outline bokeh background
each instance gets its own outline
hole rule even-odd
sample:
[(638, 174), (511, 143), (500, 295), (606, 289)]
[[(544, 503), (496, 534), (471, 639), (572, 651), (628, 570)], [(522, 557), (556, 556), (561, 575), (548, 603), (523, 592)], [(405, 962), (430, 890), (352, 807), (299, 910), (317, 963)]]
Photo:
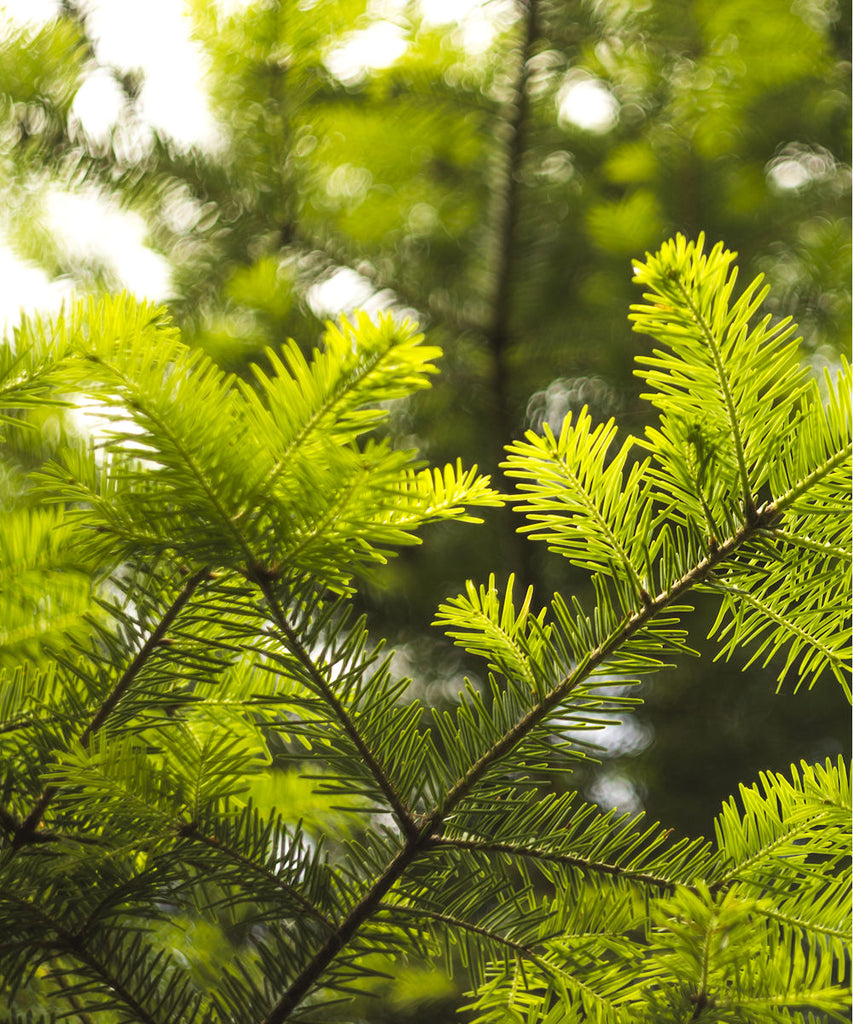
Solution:
[[(614, 417), (623, 430), (641, 432), (650, 415), (631, 368), (649, 341), (630, 332), (631, 261), (678, 231), (737, 249), (744, 280), (764, 272), (772, 289), (766, 309), (800, 323), (803, 359), (819, 373), (850, 349), (850, 9), (836, 0), (188, 0), (20, 0), (0, 10), (0, 316), (11, 331), (25, 310), (49, 312), (74, 295), (125, 288), (168, 305), (188, 341), (239, 375), (288, 336), (310, 350), (325, 320), (359, 307), (413, 317), (443, 350), (442, 373), (431, 391), (393, 409), (389, 430), (434, 463), (460, 457), (497, 477), (504, 444), (587, 405), (595, 419)], [(721, 801), (760, 772), (849, 750), (849, 712), (842, 693), (827, 679), (808, 693), (789, 683), (777, 694), (778, 664), (751, 663), (748, 649), (722, 663), (704, 641), (702, 608), (692, 642), (702, 655), (644, 682), (636, 715), (600, 731), (598, 762), (571, 779), (589, 800), (632, 813), (641, 811), (688, 835), (708, 834)], [(445, 701), (480, 671), (429, 626), (438, 603), (472, 579), (515, 574), (545, 601), (554, 591), (583, 593), (585, 582), (563, 562), (519, 536), (511, 513), (494, 513), (483, 527), (439, 527), (361, 587), (358, 599), (376, 633), (391, 638), (400, 671), (415, 676), (430, 703)], [(450, 1021), (461, 985), (426, 965), (394, 966), (387, 986), (359, 1012), (369, 1021)], [(97, 430), (92, 418), (73, 410), (45, 420), (40, 436), (10, 431), (0, 465), (0, 512), (31, 500), (23, 472), (45, 460), (64, 431)], [(309, 820), (354, 827), (289, 773), (278, 772), (259, 796)], [(203, 974), (222, 954), (223, 930), (187, 921), (174, 931)]]

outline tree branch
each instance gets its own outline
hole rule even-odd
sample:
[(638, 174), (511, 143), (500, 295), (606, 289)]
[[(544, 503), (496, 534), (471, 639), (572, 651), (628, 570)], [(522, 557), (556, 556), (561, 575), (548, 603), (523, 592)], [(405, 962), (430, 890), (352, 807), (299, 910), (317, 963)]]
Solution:
[[(28, 900), (7, 892), (3, 898), (8, 902), (26, 906), (29, 910), (37, 915), (46, 934), (30, 944), (34, 957), (40, 949), (45, 955), (37, 962), (51, 962), (66, 956), (75, 959), (98, 976), (113, 996), (122, 1002), (137, 1015), (133, 1018), (144, 1024), (167, 1024), (150, 1015), (148, 1011), (87, 947), (84, 934), (70, 932), (40, 908), (34, 905)], [(67, 988), (54, 973), (51, 978), (63, 992), (63, 998), (69, 999)], [(15, 946), (3, 943), (0, 947), (0, 952)]]
[[(320, 923), (328, 932), (334, 929), (334, 922), (324, 914), (306, 897), (291, 885), (284, 881), (274, 872), (217, 839), (202, 832), (193, 823), (188, 823), (179, 829), (179, 834), (192, 842), (200, 844), (214, 850), (218, 853), (266, 879), (288, 896), (297, 904), (301, 911)], [(252, 898), (257, 898), (255, 893)]]
[(734, 442), (735, 452), (741, 484), (745, 513), (749, 519), (756, 514), (755, 503), (745, 459), (745, 449), (731, 387), (720, 350), (720, 346), (711, 325), (696, 304), (688, 289), (677, 275), (674, 282), (700, 331), (706, 340), (729, 419), (730, 432)]
[(670, 587), (649, 600), (579, 664), (575, 670), (561, 680), (558, 684), (471, 766), (468, 772), (458, 780), (448, 793), (443, 803), (426, 816), (425, 824), (431, 831), (437, 831), (449, 812), (466, 796), (492, 765), (510, 752), (564, 700), (566, 696), (658, 614), (708, 577), (718, 565), (730, 557), (758, 531), (767, 527), (777, 515), (775, 503), (767, 503), (754, 513), (753, 517), (736, 533), (704, 558)]
[(404, 834), (410, 840), (418, 836), (419, 831), (413, 816), (399, 795), (383, 767), (374, 756), (348, 711), (336, 694), (292, 628), (274, 592), (269, 579), (260, 578), (255, 580), (263, 594), (275, 623), (281, 633), (284, 644), (296, 657), (358, 751), (365, 765), (381, 790), (393, 814)]
[(326, 968), (365, 922), (371, 918), (380, 906), (383, 898), (417, 856), (421, 840), (408, 840), (406, 845), (388, 865), (359, 903), (353, 909), (334, 934), (330, 936), (306, 965), (281, 998), (270, 1011), (262, 1024), (283, 1024), (319, 979)]
[[(157, 650), (172, 624), (208, 574), (207, 568), (202, 568), (188, 578), (180, 592), (120, 678), (116, 685), (78, 737), (78, 741), (82, 746), (101, 729), (116, 706), (132, 685), (147, 663), (152, 654)], [(33, 841), (34, 835), (40, 824), (48, 807), (58, 791), (58, 786), (47, 786), (30, 813), (17, 830), (12, 843), (13, 851)]]
[(400, 914), (415, 917), (420, 917), (437, 922), (447, 927), (472, 933), (504, 946), (509, 949), (520, 957), (531, 961), (548, 973), (550, 973), (549, 965), (524, 945), (461, 918), (419, 907), (409, 907), (386, 903), (381, 903), (378, 909), (386, 911), (391, 915)]
[(774, 504), (777, 515), (782, 512), (813, 486), (849, 458), (853, 450), (853, 442), (848, 442), (844, 447), (830, 456), (824, 464), (818, 467), (811, 473), (796, 483), (784, 494), (775, 499)]
[(435, 836), (429, 840), (428, 848), (434, 849), (451, 848), (487, 853), (502, 853), (517, 857), (550, 862), (572, 867), (577, 867), (587, 871), (623, 878), (667, 891), (671, 891), (681, 884), (665, 877), (626, 868), (606, 862), (594, 861), (588, 858), (557, 851), (526, 847), (517, 844), (488, 841), (476, 841)]
[[(758, 531), (767, 527), (778, 513), (775, 504), (769, 503), (756, 511), (752, 519), (667, 589), (648, 601), (571, 673), (559, 682), (552, 691), (498, 740), (449, 791), (446, 799), (430, 813), (420, 818), (418, 831), (406, 830), (406, 843), (345, 919), (308, 962), (261, 1024), (283, 1024), (321, 977), (326, 968), (360, 928), (381, 906), (383, 898), (413, 862), (436, 842), (433, 837), (440, 832), (448, 815), (469, 792), (491, 766), (510, 752), (577, 686), (659, 613), (708, 577), (718, 565), (730, 557)], [(303, 649), (300, 659), (315, 679), (316, 667)], [(292, 638), (292, 631), (282, 615), (280, 625)], [(317, 684), (327, 688), (321, 676)], [(296, 647), (294, 653), (301, 649), (295, 637)]]

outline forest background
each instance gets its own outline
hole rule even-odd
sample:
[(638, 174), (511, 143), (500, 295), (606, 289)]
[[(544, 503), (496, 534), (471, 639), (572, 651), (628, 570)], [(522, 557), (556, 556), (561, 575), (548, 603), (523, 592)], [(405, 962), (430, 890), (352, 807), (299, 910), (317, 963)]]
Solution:
[[(364, 0), (271, 0), (247, 4), (187, 3), (184, 12), (202, 56), (205, 139), (192, 145), (152, 121), (152, 75), (110, 54), (100, 30), (106, 8), (65, 1), (42, 23), (4, 22), (0, 44), (0, 110), (3, 255), (39, 268), (53, 295), (122, 288), (122, 253), (91, 242), (91, 222), (121, 218), (144, 244), (156, 298), (167, 302), (187, 339), (239, 374), (289, 335), (310, 350), (326, 317), (355, 306), (412, 316), (445, 352), (435, 387), (392, 412), (391, 430), (435, 464), (458, 458), (496, 476), (504, 444), (582, 407), (637, 433), (647, 416), (631, 368), (643, 341), (629, 330), (630, 261), (679, 230), (694, 238), (700, 230), (738, 251), (744, 279), (765, 272), (774, 308), (800, 323), (803, 357), (819, 371), (850, 347), (850, 10), (825, 0), (746, 0), (547, 2), (492, 0), (464, 5)], [(605, 808), (640, 810), (686, 834), (706, 834), (723, 798), (761, 771), (849, 752), (849, 725), (842, 694), (832, 685), (775, 693), (779, 665), (728, 665), (707, 655), (643, 683), (644, 706), (629, 722), (603, 730), (599, 763), (574, 774), (574, 785)], [(423, 549), (411, 548), (362, 587), (357, 598), (377, 635), (391, 638), (402, 670), (415, 663), (435, 702), (481, 671), (428, 626), (440, 601), (493, 571), (516, 574), (542, 594), (583, 589), (565, 562), (520, 540), (507, 516), (496, 510), (482, 528), (432, 526)], [(64, 431), (92, 428), (94, 417), (50, 415), (38, 439), (22, 434), (3, 471), (7, 505), (29, 501), (18, 471), (47, 459)], [(111, 96), (112, 112), (100, 125), (86, 110), (94, 93)], [(290, 791), (286, 799), (317, 815), (309, 793)], [(177, 60), (162, 23), (163, 62)], [(690, 642), (706, 650), (700, 628)]]

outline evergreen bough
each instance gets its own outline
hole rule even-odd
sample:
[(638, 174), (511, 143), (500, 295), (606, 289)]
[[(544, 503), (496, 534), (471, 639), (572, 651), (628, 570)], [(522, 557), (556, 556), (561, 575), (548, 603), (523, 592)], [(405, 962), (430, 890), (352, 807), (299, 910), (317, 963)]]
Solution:
[[(519, 489), (502, 497), (473, 468), (425, 469), (381, 435), (388, 402), (427, 386), (437, 356), (410, 324), (361, 317), (331, 328), (310, 361), (290, 342), (248, 381), (221, 372), (202, 352), (185, 348), (164, 312), (126, 297), (90, 300), (49, 322), (28, 320), (0, 350), (0, 414), (17, 436), (49, 406), (88, 397), (110, 421), (99, 444), (72, 441), (22, 484), (12, 470), (0, 545), (2, 804), (0, 812), (0, 964), (11, 1020), (46, 1018), (155, 1024), (346, 1019), (346, 999), (394, 960), (442, 955), (470, 970), (475, 1019), (498, 1022), (803, 1022), (849, 1015), (850, 789), (842, 761), (764, 774), (721, 808), (713, 842), (691, 841), (552, 791), (547, 781), (590, 755), (584, 739), (613, 710), (631, 713), (624, 685), (682, 655), (694, 591), (716, 600), (719, 655), (771, 660), (795, 687), (834, 677), (849, 697), (850, 366), (817, 381), (801, 365), (791, 323), (756, 318), (766, 291), (758, 279), (737, 295), (733, 252), (677, 237), (634, 269), (646, 292), (631, 319), (659, 347), (637, 361), (658, 425), (619, 442), (615, 423), (593, 424), (587, 412), (510, 445), (503, 468)], [(349, 607), (354, 584), (433, 520), (477, 521), (470, 510), (507, 501), (524, 517), (521, 529), (590, 574), (594, 605), (560, 593), (541, 609), (490, 581), (442, 604), (435, 622), (488, 666), (488, 685), (460, 693), (453, 713), (425, 707)], [(326, 836), (252, 801), (252, 781), (269, 772), (273, 754), (348, 809), (330, 814)], [(212, 976), (179, 949), (178, 934), (206, 922), (231, 925), (234, 943)]]

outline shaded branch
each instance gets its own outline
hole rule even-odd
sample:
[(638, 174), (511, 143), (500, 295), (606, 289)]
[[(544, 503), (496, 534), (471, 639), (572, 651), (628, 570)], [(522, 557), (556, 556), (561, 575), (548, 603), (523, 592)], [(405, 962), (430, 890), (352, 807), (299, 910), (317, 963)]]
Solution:
[(386, 911), (392, 915), (402, 915), (434, 921), (450, 928), (471, 933), (480, 936), (505, 947), (515, 953), (520, 957), (531, 961), (548, 973), (550, 973), (549, 965), (534, 953), (526, 946), (471, 922), (451, 915), (426, 909), (421, 907), (409, 907), (395, 904), (381, 903), (378, 909)]
[(345, 706), (340, 700), (292, 628), (274, 592), (269, 579), (255, 578), (257, 583), (264, 596), (274, 621), (281, 633), (284, 644), (298, 660), (344, 730), (358, 751), (365, 765), (381, 790), (394, 816), (403, 832), (410, 840), (418, 836), (418, 830), (411, 813), (400, 797), (383, 767), (373, 754)]
[(353, 909), (334, 934), (330, 936), (315, 954), (264, 1019), (262, 1024), (282, 1024), (299, 1005), (314, 985), (322, 976), (325, 970), (363, 924), (373, 916), (381, 905), (383, 898), (416, 858), (422, 839), (409, 840), (407, 844), (388, 865), (359, 903)]
[[(202, 568), (188, 578), (179, 594), (167, 610), (96, 713), (80, 734), (77, 741), (82, 745), (99, 732), (118, 703), (122, 699), (146, 665), (150, 657), (160, 646), (170, 627), (208, 574), (207, 568)], [(48, 785), (30, 813), (17, 830), (11, 848), (15, 850), (31, 842), (51, 802), (58, 792), (58, 787)]]
[(319, 922), (328, 930), (334, 929), (334, 922), (315, 906), (310, 900), (268, 868), (260, 864), (214, 837), (199, 831), (195, 824), (189, 823), (179, 828), (179, 834), (183, 837), (212, 849), (271, 882), (297, 904), (300, 910)]
[[(86, 946), (85, 935), (81, 932), (75, 933), (69, 931), (29, 900), (19, 897), (12, 893), (5, 893), (3, 898), (7, 902), (23, 906), (38, 917), (44, 934), (38, 941), (29, 944), (34, 956), (39, 949), (44, 953), (39, 962), (52, 962), (64, 956), (71, 957), (94, 973), (107, 987), (114, 999), (119, 1000), (136, 1015), (134, 1019), (145, 1024), (168, 1024), (150, 1015), (141, 1002), (135, 998), (125, 985), (111, 973), (108, 966), (100, 961)], [(51, 978), (63, 992), (63, 998), (69, 998), (66, 988), (56, 973), (52, 972)], [(2, 943), (0, 947), (0, 953), (16, 948), (14, 943)], [(63, 968), (56, 967), (57, 972)]]

